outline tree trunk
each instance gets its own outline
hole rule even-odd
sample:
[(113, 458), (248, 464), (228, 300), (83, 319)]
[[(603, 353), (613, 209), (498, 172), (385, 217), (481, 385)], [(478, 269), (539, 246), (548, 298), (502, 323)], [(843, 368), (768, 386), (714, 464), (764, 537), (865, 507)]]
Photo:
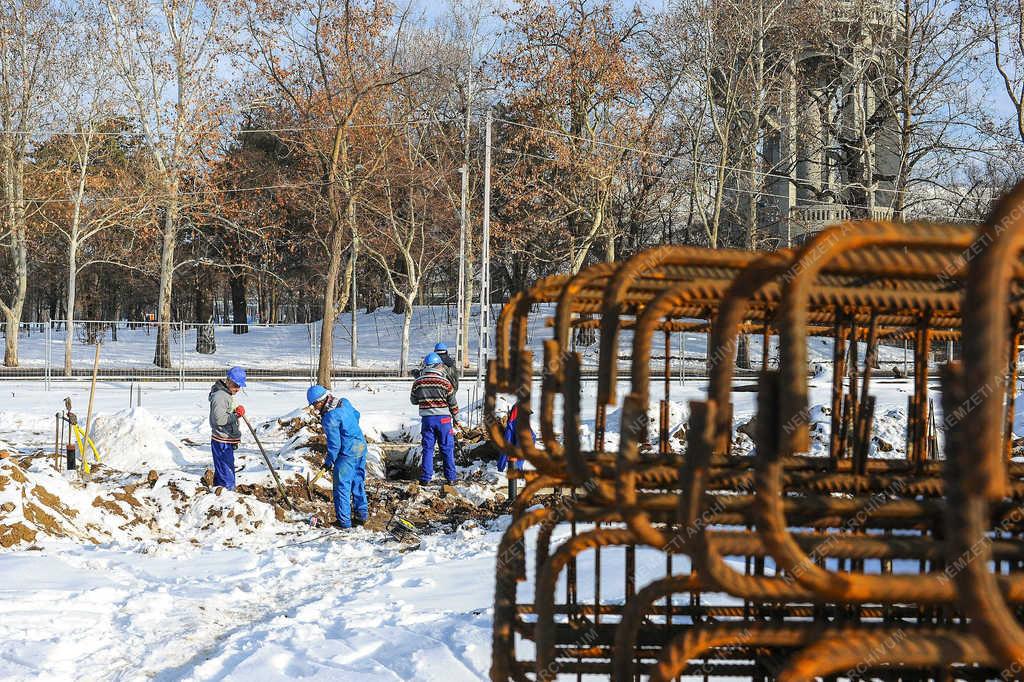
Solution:
[[(351, 310), (351, 329), (350, 362), (353, 367), (358, 366), (358, 321), (357, 316), (358, 310), (357, 277), (351, 277), (350, 286), (351, 296), (349, 301)], [(352, 240), (350, 260), (355, 268), (358, 255), (358, 238), (355, 231), (353, 210), (354, 206), (350, 202), (349, 207), (349, 223), (352, 230), (353, 240)]]
[(244, 334), (248, 333), (247, 316), (247, 302), (246, 281), (244, 275), (238, 275), (230, 277), (230, 284), (232, 304), (232, 312), (233, 334)]
[(231, 315), (232, 305), (231, 307), (230, 287), (225, 287), (222, 281), (220, 285), (221, 291), (222, 315), (222, 321), (225, 325), (229, 322)]
[(413, 307), (406, 304), (403, 319), (401, 342), (400, 365), (399, 369), (400, 375), (404, 376), (409, 368), (410, 334)]
[(64, 351), (64, 376), (72, 376), (72, 360), (74, 319), (77, 279), (77, 257), (78, 243), (73, 238), (69, 244), (68, 257), (68, 272), (66, 302), (66, 317)]
[[(164, 219), (163, 237), (160, 266), (156, 348), (154, 358), (154, 364), (165, 369), (171, 367), (170, 346), (170, 329), (172, 313), (171, 306), (176, 238), (177, 201), (173, 197), (166, 208)], [(177, 187), (175, 183), (171, 194), (176, 194)]]
[(318, 384), (327, 388), (331, 388), (331, 378), (333, 366), (333, 334), (337, 313), (337, 291), (343, 253), (342, 245), (343, 235), (340, 221), (335, 219), (331, 241), (330, 255), (324, 293), (324, 306), (322, 322), (317, 375)]
[(216, 352), (215, 330), (212, 323), (213, 315), (213, 303), (212, 278), (206, 269), (202, 268), (197, 275), (195, 297), (195, 322), (200, 323), (197, 328), (196, 353), (209, 355)]
[(739, 333), (737, 339), (737, 349), (736, 366), (739, 368), (750, 369), (750, 363), (749, 340), (747, 334)]
[(28, 253), (25, 215), (21, 181), (24, 175), (24, 165), (22, 159), (12, 159), (9, 150), (5, 150), (7, 178), (5, 184), (5, 193), (8, 204), (8, 217), (11, 222), (10, 248), (14, 269), (14, 291), (10, 306), (0, 299), (0, 308), (3, 312), (6, 324), (4, 366), (15, 367), (19, 366), (18, 350), (19, 329), (27, 293), (28, 265)]

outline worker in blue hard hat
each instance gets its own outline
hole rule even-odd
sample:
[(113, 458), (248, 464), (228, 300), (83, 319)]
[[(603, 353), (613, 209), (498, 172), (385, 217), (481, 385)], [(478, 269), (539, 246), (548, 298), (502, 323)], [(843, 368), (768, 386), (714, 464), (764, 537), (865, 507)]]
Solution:
[(365, 489), (367, 444), (359, 423), (360, 414), (347, 399), (335, 397), (322, 385), (313, 385), (306, 392), (307, 401), (320, 417), (326, 439), (327, 449), (323, 467), (332, 473), (333, 491), (333, 501), (336, 517), (335, 527), (350, 528), (353, 524), (362, 526), (368, 516), (368, 504)]
[(214, 468), (214, 485), (222, 486), (230, 490), (235, 490), (234, 450), (239, 446), (241, 433), (238, 419), (245, 413), (244, 407), (236, 403), (235, 395), (246, 385), (246, 374), (243, 368), (236, 366), (229, 369), (225, 378), (219, 380), (212, 385), (208, 398), (210, 406), (209, 419), (211, 430), (211, 446)]
[(452, 383), (454, 390), (458, 391), (460, 372), (455, 360), (449, 353), (447, 346), (444, 342), (437, 342), (434, 347), (434, 352), (441, 360), (445, 367), (450, 383)]
[(443, 457), (445, 478), (450, 485), (456, 481), (454, 420), (459, 411), (454, 388), (448, 378), (442, 359), (437, 353), (431, 352), (424, 359), (424, 368), (413, 383), (410, 396), (411, 403), (418, 406), (421, 419), (422, 464), (420, 482), (427, 485), (433, 477), (433, 459), (435, 442), (437, 444)]

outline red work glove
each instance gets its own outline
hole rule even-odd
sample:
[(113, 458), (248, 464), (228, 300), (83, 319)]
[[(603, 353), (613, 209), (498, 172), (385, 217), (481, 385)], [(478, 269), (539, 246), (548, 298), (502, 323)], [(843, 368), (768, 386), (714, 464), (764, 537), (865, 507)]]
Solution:
[(245, 410), (243, 406), (240, 405), (235, 408), (234, 412), (236, 416), (240, 418), (244, 416), (245, 414)]

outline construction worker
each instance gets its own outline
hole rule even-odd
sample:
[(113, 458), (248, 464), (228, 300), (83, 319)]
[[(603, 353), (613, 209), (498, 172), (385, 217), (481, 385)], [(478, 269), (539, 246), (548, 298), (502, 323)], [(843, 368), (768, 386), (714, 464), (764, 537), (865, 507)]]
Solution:
[(444, 475), (449, 484), (456, 482), (454, 427), (454, 419), (458, 412), (458, 407), (454, 388), (441, 358), (437, 353), (432, 352), (425, 356), (423, 369), (413, 383), (410, 396), (411, 403), (418, 406), (421, 419), (421, 433), (422, 459), (420, 484), (428, 484), (433, 476), (433, 457), (435, 441), (439, 447), (444, 461)]
[(245, 413), (244, 406), (235, 405), (235, 395), (246, 386), (246, 374), (243, 368), (236, 366), (229, 369), (225, 378), (213, 383), (208, 397), (210, 406), (209, 421), (211, 429), (211, 445), (214, 469), (214, 485), (235, 490), (234, 450), (239, 446), (241, 433), (238, 419)]
[(365, 489), (367, 444), (359, 423), (360, 414), (347, 399), (332, 396), (324, 386), (314, 385), (307, 390), (306, 396), (308, 404), (312, 406), (320, 416), (327, 444), (327, 451), (323, 467), (332, 473), (333, 489), (333, 501), (336, 515), (335, 528), (349, 528), (353, 525), (362, 526), (368, 517), (368, 504)]
[(457, 367), (455, 359), (450, 355), (446, 344), (442, 342), (438, 342), (434, 348), (434, 352), (439, 356), (445, 367), (449, 380), (452, 384), (455, 391), (457, 391), (459, 386), (459, 370)]
[[(518, 429), (518, 421), (520, 413), (520, 408), (518, 404), (512, 406), (509, 411), (503, 435), (504, 439), (509, 445), (515, 446), (520, 445)], [(504, 471), (508, 465), (508, 455), (503, 451), (499, 456), (496, 468), (500, 471)], [(523, 471), (524, 462), (520, 458), (515, 465), (517, 470)], [(529, 412), (525, 407), (522, 411), (523, 418), (529, 422)], [(535, 442), (536, 436), (531, 425), (530, 430), (530, 437), (531, 443)]]

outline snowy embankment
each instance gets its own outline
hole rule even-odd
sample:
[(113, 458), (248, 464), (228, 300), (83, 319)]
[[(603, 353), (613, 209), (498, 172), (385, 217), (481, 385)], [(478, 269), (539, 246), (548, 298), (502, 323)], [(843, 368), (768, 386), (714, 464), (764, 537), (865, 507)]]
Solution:
[[(248, 433), (238, 453), (240, 494), (212, 489), (201, 479), (209, 464), (206, 386), (146, 391), (144, 408), (127, 409), (128, 387), (104, 382), (97, 391), (95, 434), (105, 463), (87, 484), (57, 472), (52, 465), (54, 415), (65, 395), (25, 383), (0, 385), (0, 449), (11, 453), (0, 465), (0, 527), (7, 526), (11, 546), (0, 553), (0, 679), (284, 679), (307, 676), (329, 679), (481, 679), (487, 675), (496, 547), (509, 516), (499, 514), (506, 482), (490, 461), (462, 465), (456, 507), (436, 489), (420, 489), (410, 484), (371, 485), (371, 506), (400, 504), (426, 530), (421, 548), (411, 552), (369, 526), (329, 537), (271, 503), (268, 471)], [(297, 495), (306, 474), (315, 470), (319, 455), (309, 449), (316, 431), (301, 419), (304, 385), (265, 382), (251, 385), (240, 397), (290, 490)], [(342, 383), (335, 387), (361, 410), (368, 437), (380, 442), (416, 439), (418, 419), (407, 398), (408, 383)], [(904, 413), (910, 382), (876, 381), (878, 407), (872, 456), (903, 457)], [(828, 441), (828, 381), (814, 380), (811, 391), (813, 448), (822, 452)], [(674, 385), (670, 413), (673, 430), (685, 423), (687, 401), (704, 397), (703, 381)], [(744, 390), (733, 395), (736, 426), (747, 423), (754, 414), (756, 394)], [(661, 554), (640, 550), (637, 561), (641, 582), (665, 570)], [(85, 413), (86, 386), (69, 384), (76, 410)], [(613, 552), (602, 553), (602, 571), (608, 576), (621, 569)], [(609, 411), (607, 447), (617, 440), (618, 411)], [(593, 435), (593, 414), (583, 413), (584, 441)], [(585, 384), (584, 404), (592, 411), (594, 384)], [(445, 523), (430, 514), (435, 505), (455, 521)], [(532, 591), (532, 567), (522, 595)], [(586, 571), (590, 557), (582, 557), (579, 570)], [(737, 447), (751, 446), (742, 435)]]

